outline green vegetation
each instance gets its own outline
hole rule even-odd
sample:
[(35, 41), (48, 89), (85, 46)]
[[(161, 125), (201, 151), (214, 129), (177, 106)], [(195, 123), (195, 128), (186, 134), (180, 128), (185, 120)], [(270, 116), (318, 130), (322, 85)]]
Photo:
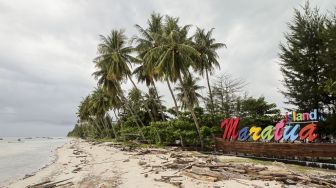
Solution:
[(321, 14), (317, 8), (312, 9), (307, 2), (302, 12), (295, 10), (294, 19), (289, 25), (289, 32), (285, 34), (286, 41), (280, 45), (281, 70), (285, 79), (283, 83), (286, 89), (282, 91), (287, 99), (287, 103), (295, 106), (297, 111), (309, 111), (312, 109), (318, 109), (319, 115), (328, 121), (323, 122), (320, 131), (322, 132), (336, 134), (336, 94), (335, 90), (336, 72), (336, 14), (327, 15)]
[[(159, 146), (168, 145), (176, 145), (206, 148), (211, 146), (211, 141), (214, 136), (221, 136), (220, 121), (228, 117), (241, 117), (239, 127), (255, 125), (263, 126), (274, 125), (282, 118), (275, 104), (269, 103), (263, 97), (255, 98), (247, 95), (244, 91), (245, 81), (234, 78), (228, 74), (217, 74), (212, 81), (209, 77), (220, 67), (218, 54), (218, 50), (224, 50), (225, 44), (217, 42), (213, 35), (214, 29), (206, 30), (197, 27), (195, 33), (190, 32), (191, 25), (181, 25), (178, 18), (153, 13), (150, 17), (145, 27), (135, 24), (138, 34), (128, 40), (123, 30), (113, 30), (108, 36), (101, 36), (101, 40), (98, 46), (98, 56), (94, 60), (96, 69), (93, 75), (97, 81), (97, 88), (90, 94), (82, 100), (78, 108), (78, 121), (74, 128), (68, 135), (88, 139), (128, 141), (135, 140), (142, 143), (154, 144)], [(307, 4), (303, 12), (296, 10), (293, 22), (289, 24), (289, 33), (285, 34), (286, 43), (280, 45), (281, 70), (284, 76), (284, 85), (286, 89), (282, 91), (288, 100), (287, 102), (302, 111), (309, 111), (315, 107), (326, 120), (322, 122), (323, 126), (320, 131), (335, 133), (336, 111), (335, 107), (336, 93), (336, 67), (334, 61), (336, 57), (336, 15), (330, 18), (320, 14), (318, 10), (311, 10)], [(156, 86), (157, 82), (166, 83), (175, 104), (168, 104), (169, 109), (163, 104), (162, 95)], [(202, 95), (201, 89), (206, 88), (198, 83), (200, 79), (196, 76), (205, 77), (207, 94)], [(133, 88), (128, 91), (122, 90), (122, 84), (127, 80), (132, 83)], [(134, 81), (147, 85), (147, 91), (141, 90)]]

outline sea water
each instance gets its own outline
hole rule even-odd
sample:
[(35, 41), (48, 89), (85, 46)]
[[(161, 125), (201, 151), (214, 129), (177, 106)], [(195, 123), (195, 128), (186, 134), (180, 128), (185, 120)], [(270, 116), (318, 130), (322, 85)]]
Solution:
[(66, 138), (41, 138), (37, 137), (33, 138), (20, 138), (9, 137), (0, 139), (0, 187), (4, 186), (9, 183), (24, 177), (27, 175), (37, 171), (53, 161), (55, 157), (55, 150), (66, 142)]

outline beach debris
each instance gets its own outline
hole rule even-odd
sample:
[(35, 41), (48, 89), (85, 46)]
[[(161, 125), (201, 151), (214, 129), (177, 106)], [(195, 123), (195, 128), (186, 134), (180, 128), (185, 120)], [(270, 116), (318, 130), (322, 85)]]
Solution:
[(151, 153), (151, 151), (147, 149), (145, 150), (141, 150), (136, 154), (134, 155), (143, 155)]
[(147, 164), (145, 161), (140, 161), (137, 163), (141, 166), (143, 166)]
[(76, 173), (80, 171), (82, 168), (80, 167), (75, 168), (73, 171), (72, 169), (72, 173)]
[(160, 182), (168, 183), (174, 185), (178, 187), (181, 187), (183, 179), (178, 179), (176, 178), (180, 178), (184, 177), (179, 175), (179, 176), (174, 175), (172, 176), (161, 176), (161, 178), (159, 179), (155, 178), (154, 180)]
[[(279, 170), (275, 171), (265, 166), (248, 163), (236, 163), (232, 161), (221, 162), (218, 158), (212, 155), (196, 154), (192, 154), (178, 150), (165, 150), (168, 152), (161, 152), (165, 155), (158, 155), (156, 150), (152, 151), (151, 149), (137, 149), (135, 156), (136, 155), (149, 155), (154, 156), (161, 161), (160, 165), (150, 162), (145, 162), (143, 158), (137, 163), (145, 168), (152, 168), (146, 173), (158, 173), (159, 171), (176, 170), (176, 172), (171, 176), (163, 176), (159, 179), (154, 180), (172, 184), (178, 186), (182, 186), (182, 181), (175, 181), (175, 176), (180, 177), (185, 177), (208, 182), (215, 182), (223, 180), (234, 180), (243, 184), (248, 184), (240, 180), (262, 180), (267, 182), (263, 186), (271, 186), (267, 181), (277, 181), (285, 185), (302, 185), (300, 186), (311, 185), (317, 187), (336, 187), (336, 178), (317, 176), (313, 176), (313, 177), (297, 173), (286, 168), (284, 164), (275, 165), (280, 167), (284, 166), (283, 170)], [(261, 185), (248, 185), (257, 188)]]
[(74, 184), (71, 182), (65, 182), (71, 179), (73, 178), (69, 178), (67, 179), (66, 179), (58, 181), (53, 182), (50, 180), (45, 181), (37, 184), (27, 186), (27, 188), (51, 188), (58, 187), (71, 184), (71, 183)]

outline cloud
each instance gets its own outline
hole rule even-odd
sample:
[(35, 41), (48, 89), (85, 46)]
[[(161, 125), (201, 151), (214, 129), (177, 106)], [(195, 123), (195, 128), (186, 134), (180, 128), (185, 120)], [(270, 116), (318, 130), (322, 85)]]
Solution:
[[(249, 84), (246, 88), (251, 95), (256, 96), (264, 95), (268, 100), (284, 107), (284, 98), (277, 90), (282, 87), (280, 82), (281, 76), (277, 63), (279, 50), (278, 46), (283, 37), (283, 33), (287, 31), (287, 23), (292, 19), (293, 9), (303, 5), (305, 1), (284, 1), (266, 0), (250, 2), (246, 1), (201, 1), (189, 0), (183, 1), (151, 0), (143, 1), (131, 0), (123, 1), (63, 0), (53, 1), (49, 0), (13, 1), (0, 0), (0, 128), (0, 136), (57, 136), (64, 135), (72, 128), (76, 121), (76, 109), (81, 98), (86, 96), (97, 84), (91, 75), (94, 70), (92, 61), (96, 55), (96, 47), (99, 42), (99, 34), (107, 35), (112, 29), (126, 29), (126, 34), (130, 37), (136, 34), (134, 24), (145, 25), (149, 15), (153, 12), (179, 17), (182, 24), (190, 24), (208, 29), (215, 27), (214, 36), (219, 42), (223, 42), (229, 47), (219, 51), (221, 66), (221, 70), (216, 73), (227, 72), (234, 76), (246, 80)], [(172, 100), (165, 83), (159, 83), (158, 88), (168, 106), (172, 106)], [(312, 5), (318, 5), (323, 11), (334, 6), (332, 1), (317, 1), (310, 1)], [(132, 88), (130, 83), (124, 83), (124, 89)], [(139, 85), (145, 89), (145, 85)]]

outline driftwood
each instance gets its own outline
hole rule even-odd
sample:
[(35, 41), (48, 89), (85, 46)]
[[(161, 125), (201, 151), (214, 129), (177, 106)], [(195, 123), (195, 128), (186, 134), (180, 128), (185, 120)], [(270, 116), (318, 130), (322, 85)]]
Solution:
[(155, 179), (157, 178), (153, 179), (156, 181), (168, 183), (174, 185), (178, 187), (181, 187), (182, 183), (181, 181), (173, 181), (172, 178), (178, 178), (183, 176), (178, 176), (172, 175), (174, 176), (161, 176), (161, 178), (159, 179)]
[[(239, 164), (232, 162), (220, 162), (216, 157), (209, 155), (192, 155), (176, 149), (172, 150), (148, 149), (135, 149), (131, 147), (125, 150), (131, 150), (136, 152), (135, 155), (154, 154), (161, 161), (161, 165), (155, 164), (151, 165), (150, 162), (140, 161), (137, 163), (145, 168), (151, 167), (151, 170), (143, 173), (152, 173), (169, 169), (177, 170), (172, 176), (164, 176), (154, 181), (158, 181), (172, 184), (176, 186), (181, 186), (182, 182), (180, 181), (174, 181), (176, 178), (185, 176), (199, 180), (212, 182), (229, 179), (234, 179), (238, 182), (245, 185), (246, 183), (242, 181), (242, 179), (251, 180), (277, 181), (287, 185), (299, 185), (303, 186), (308, 185), (316, 187), (336, 187), (336, 179), (326, 177), (316, 176), (311, 177), (303, 174), (299, 174), (288, 169), (285, 165), (275, 164), (277, 166), (283, 166), (284, 170), (280, 171), (273, 171), (266, 167), (262, 167), (249, 164)], [(168, 154), (164, 156), (157, 154)], [(254, 187), (251, 183), (248, 185)]]
[[(52, 188), (60, 186), (64, 185), (65, 184), (61, 184), (60, 183), (66, 182), (67, 181), (71, 179), (72, 178), (67, 178), (69, 179), (59, 180), (61, 181), (52, 182), (49, 180), (47, 180), (47, 181), (32, 185), (27, 186), (27, 188)], [(65, 183), (68, 184), (73, 182), (67, 182), (69, 183)], [(56, 184), (60, 184), (59, 186)]]
[(191, 158), (183, 158), (184, 156), (180, 154), (172, 156), (177, 158), (173, 161), (177, 163), (170, 163), (162, 165), (166, 168), (177, 169), (179, 170), (175, 174), (181, 172), (181, 175), (200, 180), (213, 182), (226, 179), (240, 178), (270, 181), (278, 181), (284, 184), (289, 185), (295, 185), (300, 184), (305, 185), (310, 184), (318, 186), (336, 187), (336, 181), (319, 177), (310, 177), (298, 174), (291, 171), (271, 171), (266, 167), (259, 167), (252, 165), (243, 164), (223, 163), (217, 163), (214, 161), (209, 161), (208, 163), (196, 162), (192, 162)]
[(182, 172), (182, 175), (189, 176), (187, 177), (193, 178), (199, 180), (214, 182), (218, 181), (219, 179), (220, 178), (209, 176), (201, 175), (189, 172)]

